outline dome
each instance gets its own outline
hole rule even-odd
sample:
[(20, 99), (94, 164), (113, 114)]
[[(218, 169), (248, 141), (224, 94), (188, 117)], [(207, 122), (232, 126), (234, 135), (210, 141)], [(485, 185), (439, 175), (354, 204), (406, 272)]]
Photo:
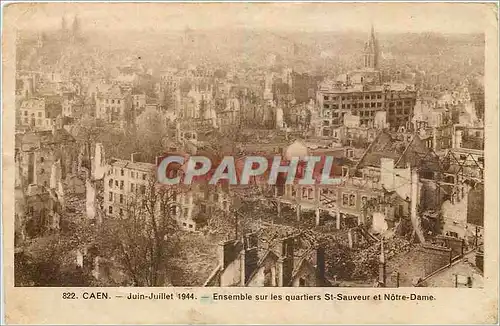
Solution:
[(289, 145), (285, 151), (285, 155), (284, 155), (287, 160), (289, 160), (294, 157), (304, 158), (304, 157), (309, 155), (309, 151), (306, 145), (302, 142), (298, 140), (297, 140), (290, 145)]

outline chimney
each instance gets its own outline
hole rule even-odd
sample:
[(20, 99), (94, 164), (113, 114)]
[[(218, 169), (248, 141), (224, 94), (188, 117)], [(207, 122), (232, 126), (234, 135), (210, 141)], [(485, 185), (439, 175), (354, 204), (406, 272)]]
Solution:
[(219, 262), (223, 270), (232, 262), (236, 259), (239, 252), (239, 245), (240, 245), (237, 240), (230, 240), (228, 241), (224, 241), (220, 243), (219, 242), (218, 250)]
[(316, 250), (316, 267), (319, 279), (321, 283), (324, 282), (325, 276), (325, 251), (324, 246), (320, 245)]
[(278, 261), (277, 271), (278, 277), (278, 286), (282, 287), (286, 287), (290, 286), (291, 279), (294, 266), (294, 237), (289, 237), (282, 240), (280, 244), (280, 257)]
[(432, 131), (432, 147), (433, 151), (436, 151), (437, 149), (437, 129), (435, 126)]
[(240, 281), (242, 286), (245, 286), (247, 282), (252, 274), (256, 270), (258, 263), (258, 239), (256, 233), (252, 233), (245, 236), (243, 240), (243, 249), (241, 255), (241, 276)]

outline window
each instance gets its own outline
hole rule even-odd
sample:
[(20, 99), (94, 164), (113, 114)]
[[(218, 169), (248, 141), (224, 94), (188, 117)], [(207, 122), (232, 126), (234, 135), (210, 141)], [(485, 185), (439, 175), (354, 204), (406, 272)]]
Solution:
[(38, 117), (42, 117), (42, 112), (38, 112)]
[(124, 188), (124, 182), (122, 179), (120, 182), (120, 190), (123, 190)]
[(146, 189), (145, 185), (141, 185), (140, 192), (141, 190), (141, 194), (145, 194), (146, 193)]
[(327, 109), (329, 109), (329, 104), (324, 104), (324, 108)]
[(27, 116), (28, 115), (28, 111), (24, 111), (24, 115)]
[(113, 186), (113, 179), (110, 179), (108, 183), (110, 188), (114, 187)]
[(135, 192), (135, 187), (134, 183), (131, 183), (130, 187), (130, 191), (133, 192)]
[(108, 212), (109, 214), (113, 214), (113, 207), (111, 206), (108, 207)]
[(314, 198), (314, 189), (309, 188), (308, 191), (308, 198), (309, 200), (313, 200)]
[(118, 98), (117, 103), (118, 104), (120, 104), (120, 100)]
[(123, 209), (120, 208), (119, 211), (119, 215), (122, 216), (123, 216)]
[(349, 197), (349, 206), (353, 207), (356, 206), (356, 196), (353, 194), (352, 193)]
[(349, 204), (349, 195), (347, 194), (342, 194), (342, 205), (344, 206), (348, 206)]
[(118, 180), (115, 180), (115, 186), (118, 187), (119, 185), (119, 184)]
[(367, 95), (365, 97), (366, 100), (370, 99), (370, 97), (371, 96)]
[(43, 163), (44, 161), (44, 157), (40, 157), (40, 162)]
[(142, 180), (146, 180), (146, 176), (148, 176), (146, 174), (142, 174)]
[(111, 201), (113, 201), (113, 193), (111, 192), (109, 192), (109, 196), (108, 200)]
[(115, 102), (114, 98), (111, 102), (113, 105)]
[(123, 194), (120, 194), (119, 199), (120, 204), (123, 204)]
[(329, 97), (328, 96), (324, 96), (324, 100), (327, 100), (325, 101), (329, 100)]
[(41, 169), (40, 170), (40, 174), (44, 174), (45, 170), (43, 168)]
[(125, 170), (121, 169), (121, 176), (124, 176), (124, 171)]

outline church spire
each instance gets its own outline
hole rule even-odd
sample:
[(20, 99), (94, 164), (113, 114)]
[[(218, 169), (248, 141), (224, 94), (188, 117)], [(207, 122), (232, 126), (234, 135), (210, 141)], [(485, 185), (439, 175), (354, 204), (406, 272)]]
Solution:
[(378, 69), (379, 63), (379, 53), (378, 42), (375, 35), (375, 31), (373, 23), (371, 25), (371, 31), (369, 39), (365, 44), (364, 55), (363, 53), (364, 61), (364, 68)]

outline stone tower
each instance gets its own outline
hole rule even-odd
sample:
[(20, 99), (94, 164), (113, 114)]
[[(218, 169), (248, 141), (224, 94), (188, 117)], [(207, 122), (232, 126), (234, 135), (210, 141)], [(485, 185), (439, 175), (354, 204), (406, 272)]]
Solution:
[(365, 44), (363, 55), (364, 61), (364, 68), (378, 69), (379, 67), (379, 51), (378, 42), (375, 36), (375, 33), (373, 25), (372, 25), (369, 39)]

